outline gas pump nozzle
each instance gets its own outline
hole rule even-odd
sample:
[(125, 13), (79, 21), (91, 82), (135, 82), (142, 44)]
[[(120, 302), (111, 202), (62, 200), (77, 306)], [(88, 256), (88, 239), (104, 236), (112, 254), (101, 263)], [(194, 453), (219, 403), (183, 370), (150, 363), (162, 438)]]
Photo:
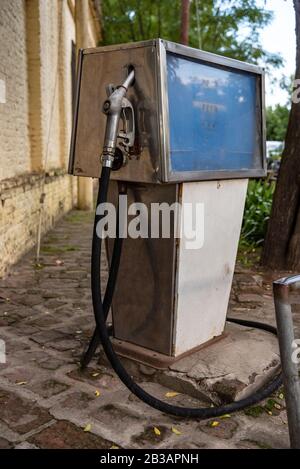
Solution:
[[(135, 137), (134, 128), (134, 113), (133, 108), (130, 102), (126, 97), (127, 90), (132, 84), (134, 80), (134, 70), (131, 70), (123, 84), (117, 87), (104, 102), (103, 107), (103, 112), (107, 115), (107, 119), (102, 157), (101, 155), (102, 166), (108, 167), (113, 169), (113, 165), (117, 146), (117, 139), (120, 138), (124, 141), (123, 146), (128, 147), (133, 146)], [(123, 118), (123, 130), (119, 131), (119, 126), (120, 118)], [(110, 90), (114, 89), (110, 85)]]

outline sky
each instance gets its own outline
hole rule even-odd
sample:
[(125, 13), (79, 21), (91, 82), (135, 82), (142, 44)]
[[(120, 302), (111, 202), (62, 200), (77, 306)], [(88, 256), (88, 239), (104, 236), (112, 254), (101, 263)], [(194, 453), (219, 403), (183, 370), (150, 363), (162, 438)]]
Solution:
[[(272, 75), (280, 79), (283, 75), (288, 77), (295, 73), (296, 40), (295, 37), (295, 18), (293, 6), (293, 0), (266, 0), (266, 8), (274, 12), (274, 18), (271, 24), (262, 30), (261, 37), (262, 45), (266, 51), (280, 53), (284, 60), (284, 65), (280, 69), (271, 71)], [(287, 93), (280, 88), (279, 85), (274, 85), (270, 83), (270, 80), (267, 76), (266, 81), (266, 105), (274, 105), (278, 103), (282, 104), (286, 104), (287, 98)]]

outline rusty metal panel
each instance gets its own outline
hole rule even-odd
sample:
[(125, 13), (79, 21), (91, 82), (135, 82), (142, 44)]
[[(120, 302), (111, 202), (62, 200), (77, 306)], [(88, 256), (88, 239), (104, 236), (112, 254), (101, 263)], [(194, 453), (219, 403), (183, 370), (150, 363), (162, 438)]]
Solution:
[(71, 161), (69, 171), (78, 176), (84, 176), (99, 177), (101, 172), (100, 155), (101, 155), (106, 122), (106, 116), (102, 111), (102, 105), (106, 98), (105, 86), (110, 84), (117, 85), (123, 82), (128, 73), (128, 66), (133, 65), (136, 71), (136, 79), (133, 87), (128, 90), (127, 96), (134, 107), (136, 127), (136, 144), (134, 148), (135, 155), (129, 156), (130, 162), (118, 171), (112, 174), (112, 178), (126, 181), (157, 182), (159, 146), (158, 135), (159, 122), (157, 106), (158, 101), (157, 96), (156, 48), (153, 42), (148, 45), (122, 48), (121, 46), (110, 48), (87, 49), (82, 52), (79, 64), (79, 74), (80, 85), (77, 92), (77, 114), (75, 118), (70, 159)]
[[(172, 355), (172, 336), (174, 317), (174, 274), (176, 249), (174, 235), (171, 231), (171, 238), (124, 239), (120, 266), (112, 308), (114, 329), (114, 336), (118, 339), (133, 343), (164, 354)], [(178, 185), (128, 184), (128, 205), (134, 202), (141, 202), (145, 203), (150, 212), (150, 204), (166, 202), (170, 204), (177, 201)], [(118, 191), (116, 182), (111, 184), (109, 195), (109, 201), (117, 204)], [(108, 257), (111, 258), (113, 240), (108, 241)]]

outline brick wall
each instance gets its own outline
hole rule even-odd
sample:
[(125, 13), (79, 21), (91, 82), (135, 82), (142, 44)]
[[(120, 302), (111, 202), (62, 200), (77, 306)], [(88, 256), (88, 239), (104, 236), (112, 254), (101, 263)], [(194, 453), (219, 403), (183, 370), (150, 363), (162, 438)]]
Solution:
[[(42, 232), (46, 232), (57, 220), (63, 214), (72, 208), (77, 202), (77, 179), (66, 174), (70, 138), (72, 123), (72, 86), (71, 63), (72, 44), (76, 39), (76, 31), (74, 13), (75, 3), (71, 0), (0, 0), (0, 78), (2, 89), (5, 82), (6, 94), (6, 103), (0, 102), (0, 277), (6, 273), (10, 265), (16, 262), (22, 254), (36, 243), (40, 209), (40, 194), (45, 193), (44, 208), (42, 212)], [(85, 5), (92, 9), (92, 2), (86, 1)]]
[(72, 208), (76, 197), (76, 193), (71, 176), (67, 176), (62, 172), (56, 171), (47, 176), (44, 184), (42, 175), (36, 175), (30, 174), (8, 179), (0, 184), (1, 201), (0, 218), (0, 251), (1, 255), (0, 268), (0, 276), (4, 275), (9, 265), (17, 261), (24, 251), (28, 250), (36, 244), (39, 220), (40, 204), (40, 196), (43, 191), (45, 194), (44, 206), (42, 218), (42, 231), (45, 232), (50, 229), (61, 216)]
[(24, 40), (25, 36), (25, 3), (20, 0), (0, 0), (0, 78), (5, 82), (6, 90), (6, 103), (0, 104), (0, 180), (24, 173), (30, 170), (28, 127), (28, 102), (27, 79), (26, 44)]

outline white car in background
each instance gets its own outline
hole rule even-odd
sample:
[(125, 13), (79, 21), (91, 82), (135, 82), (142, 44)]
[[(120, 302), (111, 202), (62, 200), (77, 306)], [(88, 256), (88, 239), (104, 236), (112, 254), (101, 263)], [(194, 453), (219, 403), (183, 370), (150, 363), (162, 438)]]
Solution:
[(281, 157), (284, 147), (284, 142), (280, 141), (268, 141), (267, 140), (266, 145), (267, 168), (267, 169), (273, 172), (276, 177), (277, 175), (280, 167)]

